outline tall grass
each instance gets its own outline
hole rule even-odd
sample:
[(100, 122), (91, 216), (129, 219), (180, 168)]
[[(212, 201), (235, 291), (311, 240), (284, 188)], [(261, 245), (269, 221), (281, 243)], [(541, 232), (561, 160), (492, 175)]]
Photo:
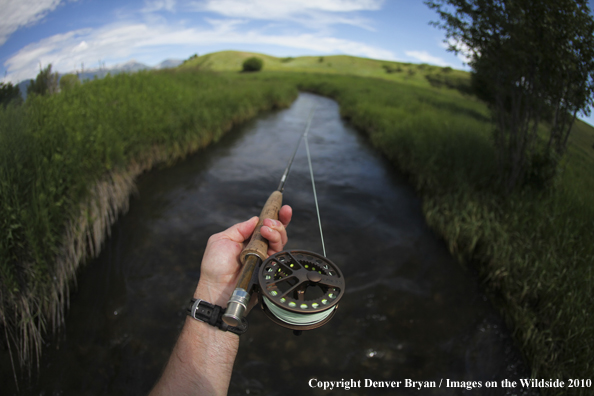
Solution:
[[(502, 195), (497, 188), (495, 154), (491, 140), (492, 127), (485, 107), (474, 99), (453, 90), (437, 90), (378, 80), (339, 76), (291, 76), (301, 88), (332, 97), (340, 103), (342, 115), (367, 134), (374, 145), (407, 174), (423, 200), (423, 210), (428, 223), (446, 242), (451, 253), (466, 265), (475, 265), (493, 301), (507, 320), (523, 353), (530, 363), (534, 378), (580, 379), (594, 377), (594, 316), (591, 311), (594, 301), (594, 206), (594, 176), (591, 171), (594, 161), (592, 149), (575, 143), (587, 141), (590, 146), (594, 141), (592, 129), (580, 124), (576, 125), (573, 145), (560, 178), (554, 187), (546, 191), (528, 188), (511, 196)], [(575, 388), (550, 391), (542, 389), (548, 394), (590, 395), (591, 388)]]
[(69, 285), (74, 282), (76, 269), (87, 257), (98, 254), (104, 237), (121, 211), (125, 210), (137, 175), (159, 163), (175, 161), (217, 140), (235, 124), (243, 122), (264, 110), (289, 105), (298, 93), (294, 86), (277, 81), (255, 80), (245, 76), (166, 71), (111, 77), (94, 81), (50, 97), (31, 97), (23, 107), (9, 107), (0, 112), (0, 278), (0, 321), (14, 365), (38, 360), (43, 332), (60, 327), (69, 297)]
[[(187, 67), (187, 71), (125, 75), (94, 82), (50, 98), (35, 98), (22, 108), (9, 107), (0, 114), (0, 248), (2, 284), (0, 288), (0, 316), (7, 334), (22, 357), (37, 354), (42, 332), (61, 323), (68, 298), (68, 285), (80, 260), (98, 251), (104, 234), (126, 202), (135, 176), (158, 162), (173, 161), (214, 141), (232, 125), (268, 108), (287, 105), (296, 95), (296, 88), (331, 97), (339, 102), (342, 115), (367, 135), (376, 147), (408, 176), (423, 200), (423, 209), (428, 223), (446, 242), (452, 254), (466, 265), (475, 265), (493, 301), (506, 318), (532, 368), (533, 377), (569, 379), (594, 378), (594, 318), (590, 311), (593, 305), (594, 223), (594, 177), (592, 173), (594, 132), (579, 122), (570, 141), (569, 157), (554, 188), (546, 191), (530, 188), (510, 196), (500, 195), (496, 182), (495, 154), (491, 140), (492, 127), (486, 107), (475, 99), (423, 77), (408, 77), (384, 72), (380, 63), (374, 62), (372, 76), (387, 75), (387, 79), (325, 74), (282, 72), (204, 74)], [(315, 61), (317, 69), (329, 62), (352, 62), (346, 58), (325, 57), (323, 62)], [(279, 62), (279, 69), (296, 61), (315, 69), (306, 58)], [(558, 394), (589, 394), (589, 388), (562, 390)], [(421, 66), (395, 65), (410, 70)], [(366, 75), (365, 70), (352, 73)]]

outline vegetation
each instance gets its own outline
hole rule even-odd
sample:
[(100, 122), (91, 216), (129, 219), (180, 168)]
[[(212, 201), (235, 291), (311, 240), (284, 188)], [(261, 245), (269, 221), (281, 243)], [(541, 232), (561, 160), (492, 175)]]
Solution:
[[(497, 176), (497, 157), (492, 141), (489, 112), (485, 105), (455, 90), (410, 87), (405, 84), (343, 76), (309, 76), (293, 77), (300, 88), (331, 97), (340, 102), (341, 114), (370, 138), (371, 142), (399, 168), (407, 174), (423, 200), (423, 210), (429, 225), (445, 240), (452, 254), (465, 264), (476, 268), (492, 300), (507, 320), (524, 354), (530, 363), (534, 378), (592, 378), (594, 374), (594, 316), (590, 310), (594, 301), (594, 243), (594, 207), (594, 176), (590, 170), (594, 163), (594, 129), (578, 120), (574, 126), (569, 145), (570, 156), (564, 164), (564, 174), (553, 190), (529, 188), (507, 195), (501, 195), (493, 183)], [(547, 394), (591, 394), (588, 388), (556, 391)]]
[(7, 83), (0, 83), (0, 107), (5, 107), (11, 102), (19, 104), (22, 102), (22, 98), (20, 92), (19, 86), (14, 86), (9, 82)]
[(185, 63), (193, 60), (198, 58), (199, 55), (196, 53), (194, 54), (187, 59), (182, 62)]
[(238, 75), (218, 76), (213, 74), (166, 70), (159, 72), (145, 72), (119, 75), (89, 82), (53, 96), (32, 95), (22, 107), (10, 106), (0, 111), (0, 318), (11, 356), (22, 365), (39, 356), (43, 331), (57, 328), (62, 324), (69, 295), (69, 288), (78, 266), (86, 257), (98, 254), (105, 234), (121, 210), (125, 210), (135, 176), (158, 163), (174, 161), (215, 141), (233, 125), (253, 117), (260, 111), (290, 104), (297, 94), (295, 87), (279, 81), (253, 81)]
[[(134, 176), (158, 162), (170, 161), (213, 141), (233, 123), (252, 117), (259, 110), (288, 104), (298, 89), (329, 96), (340, 103), (341, 112), (397, 167), (406, 173), (422, 198), (426, 220), (446, 242), (454, 257), (476, 268), (494, 302), (509, 323), (537, 378), (594, 378), (594, 315), (590, 312), (593, 301), (594, 228), (594, 173), (594, 129), (577, 120), (568, 141), (568, 155), (554, 187), (544, 191), (538, 183), (504, 196), (494, 184), (498, 176), (497, 154), (492, 142), (492, 124), (488, 107), (469, 93), (469, 73), (427, 65), (418, 65), (339, 56), (293, 58), (289, 61), (259, 54), (267, 62), (266, 73), (237, 73), (243, 61), (255, 54), (228, 51), (194, 58), (175, 71), (145, 72), (134, 75), (121, 75), (87, 83), (52, 97), (36, 97), (20, 108), (9, 106), (0, 113), (0, 217), (2, 234), (0, 238), (2, 318), (12, 340), (26, 351), (25, 337), (40, 337), (42, 327), (52, 328), (63, 320), (63, 307), (77, 260), (99, 250), (102, 235), (124, 204)], [(586, 387), (566, 394), (589, 394)], [(403, 72), (387, 73), (386, 65)]]
[(261, 70), (263, 66), (263, 62), (261, 58), (255, 57), (250, 57), (243, 62), (242, 66), (242, 70), (245, 72), (252, 72), (259, 71)]
[(67, 91), (72, 89), (77, 86), (82, 85), (78, 76), (74, 74), (64, 74), (66, 75), (62, 75), (59, 81), (60, 90), (63, 91)]
[[(497, 150), (499, 170), (508, 192), (523, 184), (526, 180), (537, 176), (547, 181), (551, 180), (567, 145), (568, 137), (578, 112), (589, 114), (594, 99), (594, 22), (586, 0), (523, 0), (511, 2), (500, 0), (438, 0), (426, 2), (430, 7), (436, 9), (444, 23), (436, 25), (445, 29), (450, 40), (450, 49), (457, 52), (463, 47), (468, 51), (477, 89), (491, 106), (496, 126), (494, 142)], [(539, 126), (542, 120), (548, 122), (547, 141), (539, 142)]]
[(32, 95), (52, 95), (58, 92), (58, 85), (59, 77), (58, 73), (52, 73), (52, 66), (50, 63), (45, 69), (41, 69), (35, 80), (32, 80), (27, 89), (27, 96)]
[(403, 69), (399, 66), (395, 66), (387, 64), (385, 64), (381, 66), (385, 69), (386, 73), (398, 73), (403, 71)]
[[(193, 70), (223, 72), (227, 71), (232, 72), (242, 69), (242, 64), (245, 59), (256, 56), (262, 59), (266, 65), (266, 71), (284, 71), (310, 73), (353, 75), (379, 78), (391, 81), (402, 82), (407, 84), (425, 88), (428, 84), (426, 75), (440, 73), (445, 68), (428, 65), (423, 66), (416, 64), (382, 61), (365, 58), (341, 55), (329, 56), (324, 57), (324, 62), (319, 63), (319, 57), (311, 56), (306, 56), (291, 58), (279, 58), (263, 54), (233, 51), (224, 51), (205, 55), (183, 64), (180, 68)], [(468, 90), (471, 83), (468, 73), (458, 70), (452, 70), (448, 74), (448, 78)], [(401, 68), (403, 72), (387, 73), (385, 66), (395, 69)]]

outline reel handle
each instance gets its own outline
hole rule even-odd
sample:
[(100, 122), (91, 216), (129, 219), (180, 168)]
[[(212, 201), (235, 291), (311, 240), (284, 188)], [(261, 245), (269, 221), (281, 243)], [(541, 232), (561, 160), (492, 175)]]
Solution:
[(236, 327), (241, 324), (251, 296), (249, 286), (256, 269), (268, 256), (268, 241), (261, 235), (260, 228), (262, 227), (264, 219), (269, 218), (277, 220), (279, 211), (282, 204), (282, 193), (279, 191), (274, 191), (267, 200), (260, 214), (258, 223), (253, 234), (249, 242), (240, 254), (240, 259), (243, 266), (237, 281), (235, 290), (231, 296), (225, 313), (222, 320), (229, 325)]
[[(267, 200), (263, 208), (259, 217), (259, 221), (248, 245), (244, 248), (240, 254), (240, 259), (244, 266), (248, 255), (255, 255), (263, 261), (268, 257), (268, 242), (261, 234), (260, 229), (263, 224), (263, 220), (267, 218), (278, 220), (278, 214), (282, 204), (282, 193), (279, 191), (274, 191)], [(251, 273), (248, 280), (251, 279)]]

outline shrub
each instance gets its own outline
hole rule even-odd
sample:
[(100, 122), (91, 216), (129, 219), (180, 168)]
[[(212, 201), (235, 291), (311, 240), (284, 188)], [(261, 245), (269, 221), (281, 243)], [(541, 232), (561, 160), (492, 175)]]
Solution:
[(9, 103), (14, 101), (18, 103), (22, 102), (22, 99), (19, 87), (17, 86), (13, 86), (11, 82), (6, 83), (0, 82), (0, 106), (5, 106)]
[(257, 57), (250, 57), (243, 62), (243, 71), (246, 72), (250, 72), (259, 71), (261, 70), (263, 66), (263, 60)]
[(52, 66), (50, 63), (46, 68), (40, 71), (35, 80), (30, 80), (31, 82), (27, 89), (27, 95), (35, 94), (40, 95), (52, 95), (58, 92), (58, 82), (59, 78), (58, 73), (52, 73)]
[(60, 90), (63, 91), (67, 91), (77, 86), (82, 85), (78, 76), (73, 74), (66, 74), (62, 76), (61, 77), (59, 81)]

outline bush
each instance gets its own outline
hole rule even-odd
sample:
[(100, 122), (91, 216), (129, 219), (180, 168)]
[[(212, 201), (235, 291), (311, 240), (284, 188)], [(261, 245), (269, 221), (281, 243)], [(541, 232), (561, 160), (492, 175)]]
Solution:
[(78, 76), (73, 74), (66, 74), (62, 76), (61, 77), (59, 81), (60, 90), (63, 91), (67, 91), (72, 89), (77, 86), (81, 85), (81, 83)]
[(259, 71), (263, 68), (263, 63), (262, 59), (255, 57), (250, 57), (243, 62), (243, 71), (246, 72), (252, 72)]
[(52, 73), (52, 66), (50, 63), (46, 68), (40, 71), (35, 80), (30, 80), (31, 82), (27, 89), (27, 96), (34, 94), (41, 95), (52, 95), (58, 92), (58, 82), (59, 78), (58, 73)]
[(22, 102), (22, 99), (19, 87), (18, 86), (13, 86), (11, 82), (6, 83), (0, 82), (0, 107), (8, 105), (8, 103), (13, 102), (19, 103)]

